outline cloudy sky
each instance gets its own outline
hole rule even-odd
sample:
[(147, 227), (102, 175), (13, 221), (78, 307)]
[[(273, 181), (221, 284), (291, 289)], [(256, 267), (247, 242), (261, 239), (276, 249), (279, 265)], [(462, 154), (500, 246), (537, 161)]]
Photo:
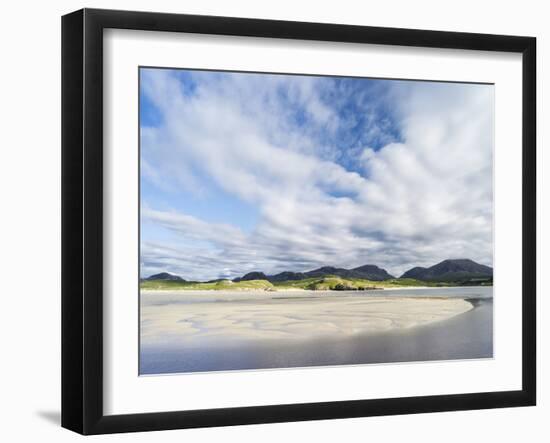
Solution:
[(141, 187), (141, 277), (165, 270), (191, 280), (232, 278), (254, 270), (271, 274), (286, 270), (303, 271), (326, 265), (350, 268), (373, 263), (398, 276), (412, 266), (430, 266), (446, 258), (469, 258), (492, 267), (492, 164), (494, 101), (494, 87), (490, 85), (216, 72), (141, 68), (140, 75)]

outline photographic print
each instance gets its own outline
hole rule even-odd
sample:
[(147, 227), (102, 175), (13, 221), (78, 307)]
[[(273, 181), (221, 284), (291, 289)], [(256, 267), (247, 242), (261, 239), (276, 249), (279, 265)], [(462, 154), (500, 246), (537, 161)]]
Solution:
[(215, 371), (272, 369), (489, 358), (493, 357), (493, 190), (494, 84), (220, 71), (154, 67), (139, 67), (140, 230), (140, 270), (139, 293), (140, 375), (153, 375)]

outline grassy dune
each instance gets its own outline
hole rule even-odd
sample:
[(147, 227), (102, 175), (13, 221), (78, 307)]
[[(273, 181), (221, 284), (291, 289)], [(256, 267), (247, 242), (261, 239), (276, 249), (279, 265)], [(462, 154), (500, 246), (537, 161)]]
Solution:
[(266, 280), (254, 280), (234, 282), (227, 280), (222, 280), (214, 282), (194, 282), (163, 280), (148, 280), (140, 282), (140, 288), (147, 290), (265, 290), (285, 290), (290, 289), (313, 290), (363, 290), (406, 287), (431, 286), (441, 286), (445, 284), (425, 282), (413, 279), (394, 279), (383, 281), (374, 281), (363, 279), (346, 279), (334, 276), (321, 277), (272, 283)]
[(266, 280), (254, 280), (237, 282), (233, 282), (229, 280), (224, 280), (213, 282), (190, 282), (180, 281), (158, 280), (154, 280), (150, 281), (143, 281), (139, 284), (141, 289), (152, 290), (269, 290), (274, 288), (272, 283)]
[(432, 286), (437, 286), (433, 283), (429, 283), (413, 279), (392, 279), (384, 281), (375, 281), (364, 279), (347, 279), (336, 276), (327, 276), (320, 278), (313, 278), (294, 281), (287, 281), (278, 283), (274, 283), (275, 287), (283, 289), (288, 288), (292, 288), (310, 290), (362, 290), (405, 287)]

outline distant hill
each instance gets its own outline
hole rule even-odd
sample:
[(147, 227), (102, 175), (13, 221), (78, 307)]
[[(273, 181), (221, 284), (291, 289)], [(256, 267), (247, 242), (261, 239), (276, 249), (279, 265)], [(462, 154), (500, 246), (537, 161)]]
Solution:
[(271, 282), (293, 281), (300, 280), (307, 278), (304, 274), (305, 273), (297, 272), (285, 271), (278, 274), (270, 276), (269, 278)]
[(379, 266), (367, 264), (353, 269), (351, 271), (353, 275), (350, 275), (355, 278), (362, 278), (376, 281), (380, 281), (387, 280), (395, 278), (384, 269), (377, 267)]
[(250, 272), (239, 278), (236, 278), (232, 280), (235, 282), (245, 281), (260, 280), (268, 280), (268, 277), (262, 272)]
[(182, 282), (186, 281), (179, 276), (165, 272), (155, 274), (148, 277), (143, 280), (148, 281), (153, 281), (157, 280), (168, 281), (182, 281)]
[(159, 286), (174, 287), (180, 284), (190, 289), (194, 287), (213, 285), (216, 289), (238, 283), (244, 287), (253, 287), (261, 282), (268, 287), (274, 286), (281, 287), (285, 286), (308, 289), (312, 285), (322, 286), (342, 284), (356, 284), (362, 286), (368, 285), (365, 281), (376, 282), (383, 286), (433, 286), (492, 285), (493, 269), (468, 259), (448, 259), (430, 267), (414, 267), (404, 273), (400, 278), (396, 279), (385, 270), (375, 265), (369, 264), (350, 269), (327, 266), (304, 272), (285, 271), (274, 275), (268, 275), (259, 271), (253, 271), (232, 280), (220, 279), (212, 280), (207, 282), (187, 281), (179, 276), (165, 272), (152, 275), (142, 280), (142, 282)]
[(311, 278), (315, 278), (329, 276), (335, 276), (345, 278), (367, 279), (373, 281), (383, 281), (395, 278), (385, 270), (375, 265), (368, 265), (370, 264), (351, 269), (339, 268), (327, 266), (305, 272), (298, 272), (286, 271), (273, 275), (269, 276), (261, 272), (256, 271), (248, 273), (241, 277), (236, 278), (232, 281), (236, 282), (254, 280), (267, 280), (271, 282), (276, 282), (300, 280)]
[(425, 275), (428, 269), (429, 268), (421, 267), (414, 267), (404, 273), (400, 278), (410, 278), (419, 279), (424, 275)]
[(480, 264), (468, 259), (447, 259), (431, 267), (426, 268), (420, 267), (415, 267), (405, 272), (400, 278), (412, 278), (425, 281), (455, 282), (464, 281), (485, 280), (492, 279), (493, 275), (493, 268)]

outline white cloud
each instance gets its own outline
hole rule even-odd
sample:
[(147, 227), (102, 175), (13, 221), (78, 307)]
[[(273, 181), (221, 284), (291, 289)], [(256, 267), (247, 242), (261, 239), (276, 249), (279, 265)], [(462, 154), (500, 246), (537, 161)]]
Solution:
[[(157, 128), (146, 128), (142, 133), (142, 147), (146, 177), (152, 185), (201, 194), (201, 177), (207, 177), (225, 191), (257, 207), (261, 217), (252, 232), (246, 233), (231, 224), (212, 224), (186, 214), (148, 209), (142, 212), (144, 219), (168, 229), (174, 235), (170, 244), (154, 238), (145, 238), (142, 247), (142, 269), (144, 274), (166, 269), (188, 278), (204, 279), (236, 275), (253, 270), (275, 273), (285, 270), (304, 270), (323, 265), (352, 266), (374, 263), (397, 275), (412, 266), (433, 264), (448, 257), (465, 257), (492, 265), (492, 184), (493, 88), (488, 86), (395, 82), (391, 87), (390, 99), (400, 125), (402, 143), (393, 142), (376, 151), (366, 147), (358, 158), (365, 172), (363, 176), (333, 162), (340, 145), (320, 142), (315, 134), (320, 131), (332, 133), (347, 125), (322, 97), (323, 84), (313, 77), (262, 76), (194, 76), (197, 88), (191, 96), (169, 72), (155, 71), (155, 75), (144, 77), (144, 88), (163, 115), (163, 124)], [(298, 125), (289, 113), (295, 107), (302, 109), (309, 117), (306, 125)]]

